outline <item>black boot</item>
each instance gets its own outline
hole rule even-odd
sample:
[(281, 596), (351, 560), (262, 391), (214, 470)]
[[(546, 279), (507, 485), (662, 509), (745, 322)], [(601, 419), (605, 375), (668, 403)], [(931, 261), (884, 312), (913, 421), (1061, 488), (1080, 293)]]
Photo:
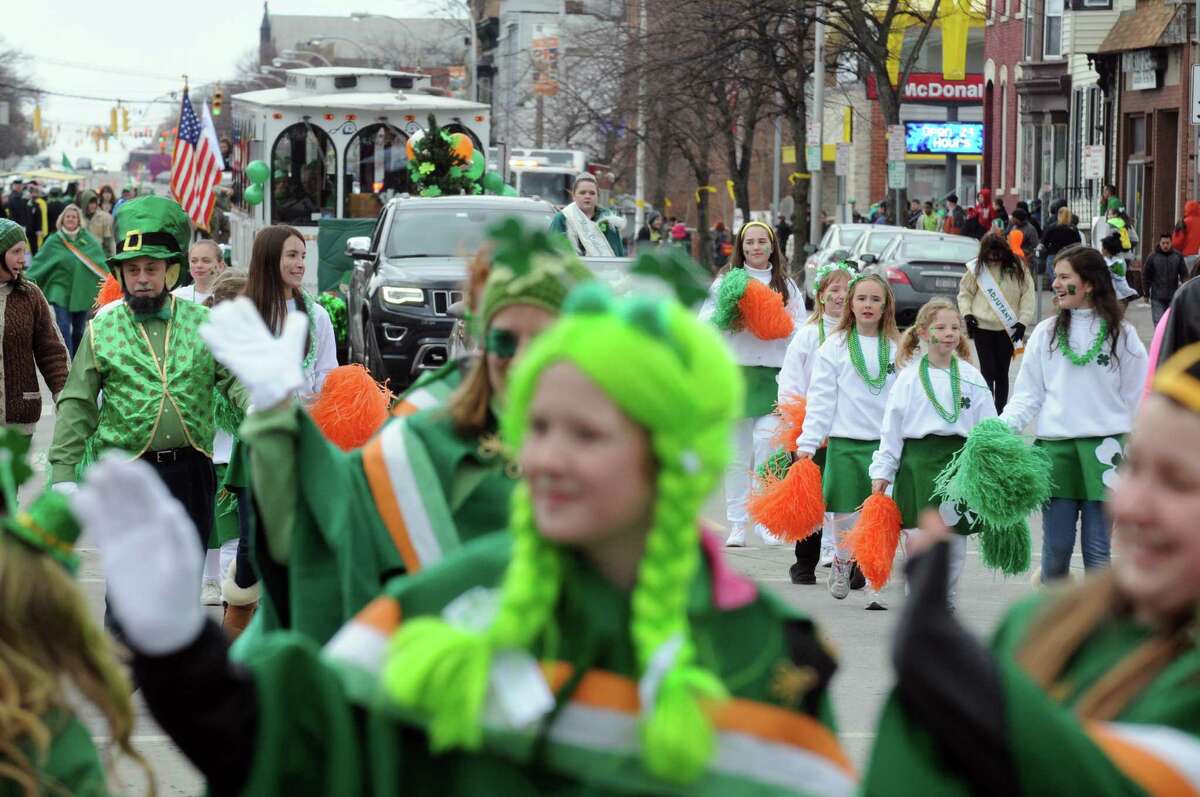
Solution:
[(790, 567), (790, 577), (793, 584), (802, 585), (812, 585), (816, 583), (815, 570), (820, 557), (822, 537), (822, 531), (819, 527), (814, 533), (795, 544), (795, 562)]
[(866, 579), (855, 561), (852, 566), (849, 582), (851, 590), (860, 590), (864, 588), (866, 584)]

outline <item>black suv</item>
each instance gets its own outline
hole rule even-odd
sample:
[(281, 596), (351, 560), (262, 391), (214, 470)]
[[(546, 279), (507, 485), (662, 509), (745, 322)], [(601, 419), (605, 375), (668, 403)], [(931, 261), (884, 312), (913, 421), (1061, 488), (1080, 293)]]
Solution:
[(529, 226), (548, 228), (555, 211), (549, 203), (531, 198), (490, 196), (459, 196), (426, 198), (402, 196), (392, 200), (381, 210), (371, 237), (349, 238), (345, 252), (355, 260), (348, 296), (348, 333), (351, 362), (363, 363), (377, 379), (387, 379), (393, 392), (405, 388), (423, 371), (438, 368), (448, 361), (448, 341), (455, 322), (448, 309), (462, 298), (468, 262), (485, 239), (487, 228), (507, 217), (516, 216)]

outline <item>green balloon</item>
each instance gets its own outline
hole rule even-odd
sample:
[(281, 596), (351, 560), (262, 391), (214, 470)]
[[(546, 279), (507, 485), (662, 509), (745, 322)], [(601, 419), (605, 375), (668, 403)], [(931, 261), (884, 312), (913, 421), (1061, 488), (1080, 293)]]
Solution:
[(466, 176), (472, 180), (478, 180), (484, 173), (486, 169), (486, 160), (483, 154), (477, 150), (472, 153), (471, 163), (466, 172)]
[(260, 186), (266, 182), (271, 174), (270, 169), (266, 163), (260, 160), (256, 160), (249, 163), (245, 170), (246, 176), (252, 184)]
[(502, 187), (500, 194), (503, 196), (517, 196), (518, 194), (516, 188), (507, 184)]
[(257, 183), (246, 188), (244, 194), (244, 198), (246, 203), (251, 206), (256, 206), (263, 202), (264, 196), (263, 186)]
[(505, 185), (501, 176), (497, 171), (490, 171), (483, 175), (482, 181), (484, 188), (494, 193), (500, 193), (503, 186)]

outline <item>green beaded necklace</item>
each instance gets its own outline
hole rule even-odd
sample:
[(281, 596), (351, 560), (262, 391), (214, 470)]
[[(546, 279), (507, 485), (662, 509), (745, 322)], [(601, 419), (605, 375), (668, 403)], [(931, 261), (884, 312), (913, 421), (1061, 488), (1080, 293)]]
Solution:
[(1076, 366), (1086, 366), (1096, 358), (1107, 336), (1108, 324), (1105, 319), (1101, 319), (1097, 335), (1091, 347), (1082, 355), (1076, 355), (1070, 346), (1068, 330), (1059, 328), (1058, 341), (1061, 352)]
[(873, 378), (869, 376), (860, 344), (856, 327), (851, 326), (848, 336), (848, 347), (850, 359), (854, 368), (867, 386), (872, 395), (879, 395), (886, 384), (889, 375), (890, 341), (886, 336), (881, 335), (878, 346), (878, 376)]
[(928, 355), (924, 355), (920, 364), (920, 380), (926, 396), (932, 405), (936, 413), (945, 421), (950, 424), (956, 423), (960, 415), (962, 402), (961, 395), (960, 375), (957, 358), (952, 357), (949, 368), (952, 412), (946, 410), (939, 402), (933, 389), (929, 372), (930, 367)]

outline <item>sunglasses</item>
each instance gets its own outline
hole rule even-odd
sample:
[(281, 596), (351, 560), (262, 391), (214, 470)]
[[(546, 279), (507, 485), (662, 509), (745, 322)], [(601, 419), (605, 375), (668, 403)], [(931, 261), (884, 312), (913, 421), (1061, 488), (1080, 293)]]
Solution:
[(496, 357), (507, 359), (514, 357), (517, 351), (519, 342), (518, 336), (510, 330), (492, 328), (487, 331), (485, 342), (485, 350)]

